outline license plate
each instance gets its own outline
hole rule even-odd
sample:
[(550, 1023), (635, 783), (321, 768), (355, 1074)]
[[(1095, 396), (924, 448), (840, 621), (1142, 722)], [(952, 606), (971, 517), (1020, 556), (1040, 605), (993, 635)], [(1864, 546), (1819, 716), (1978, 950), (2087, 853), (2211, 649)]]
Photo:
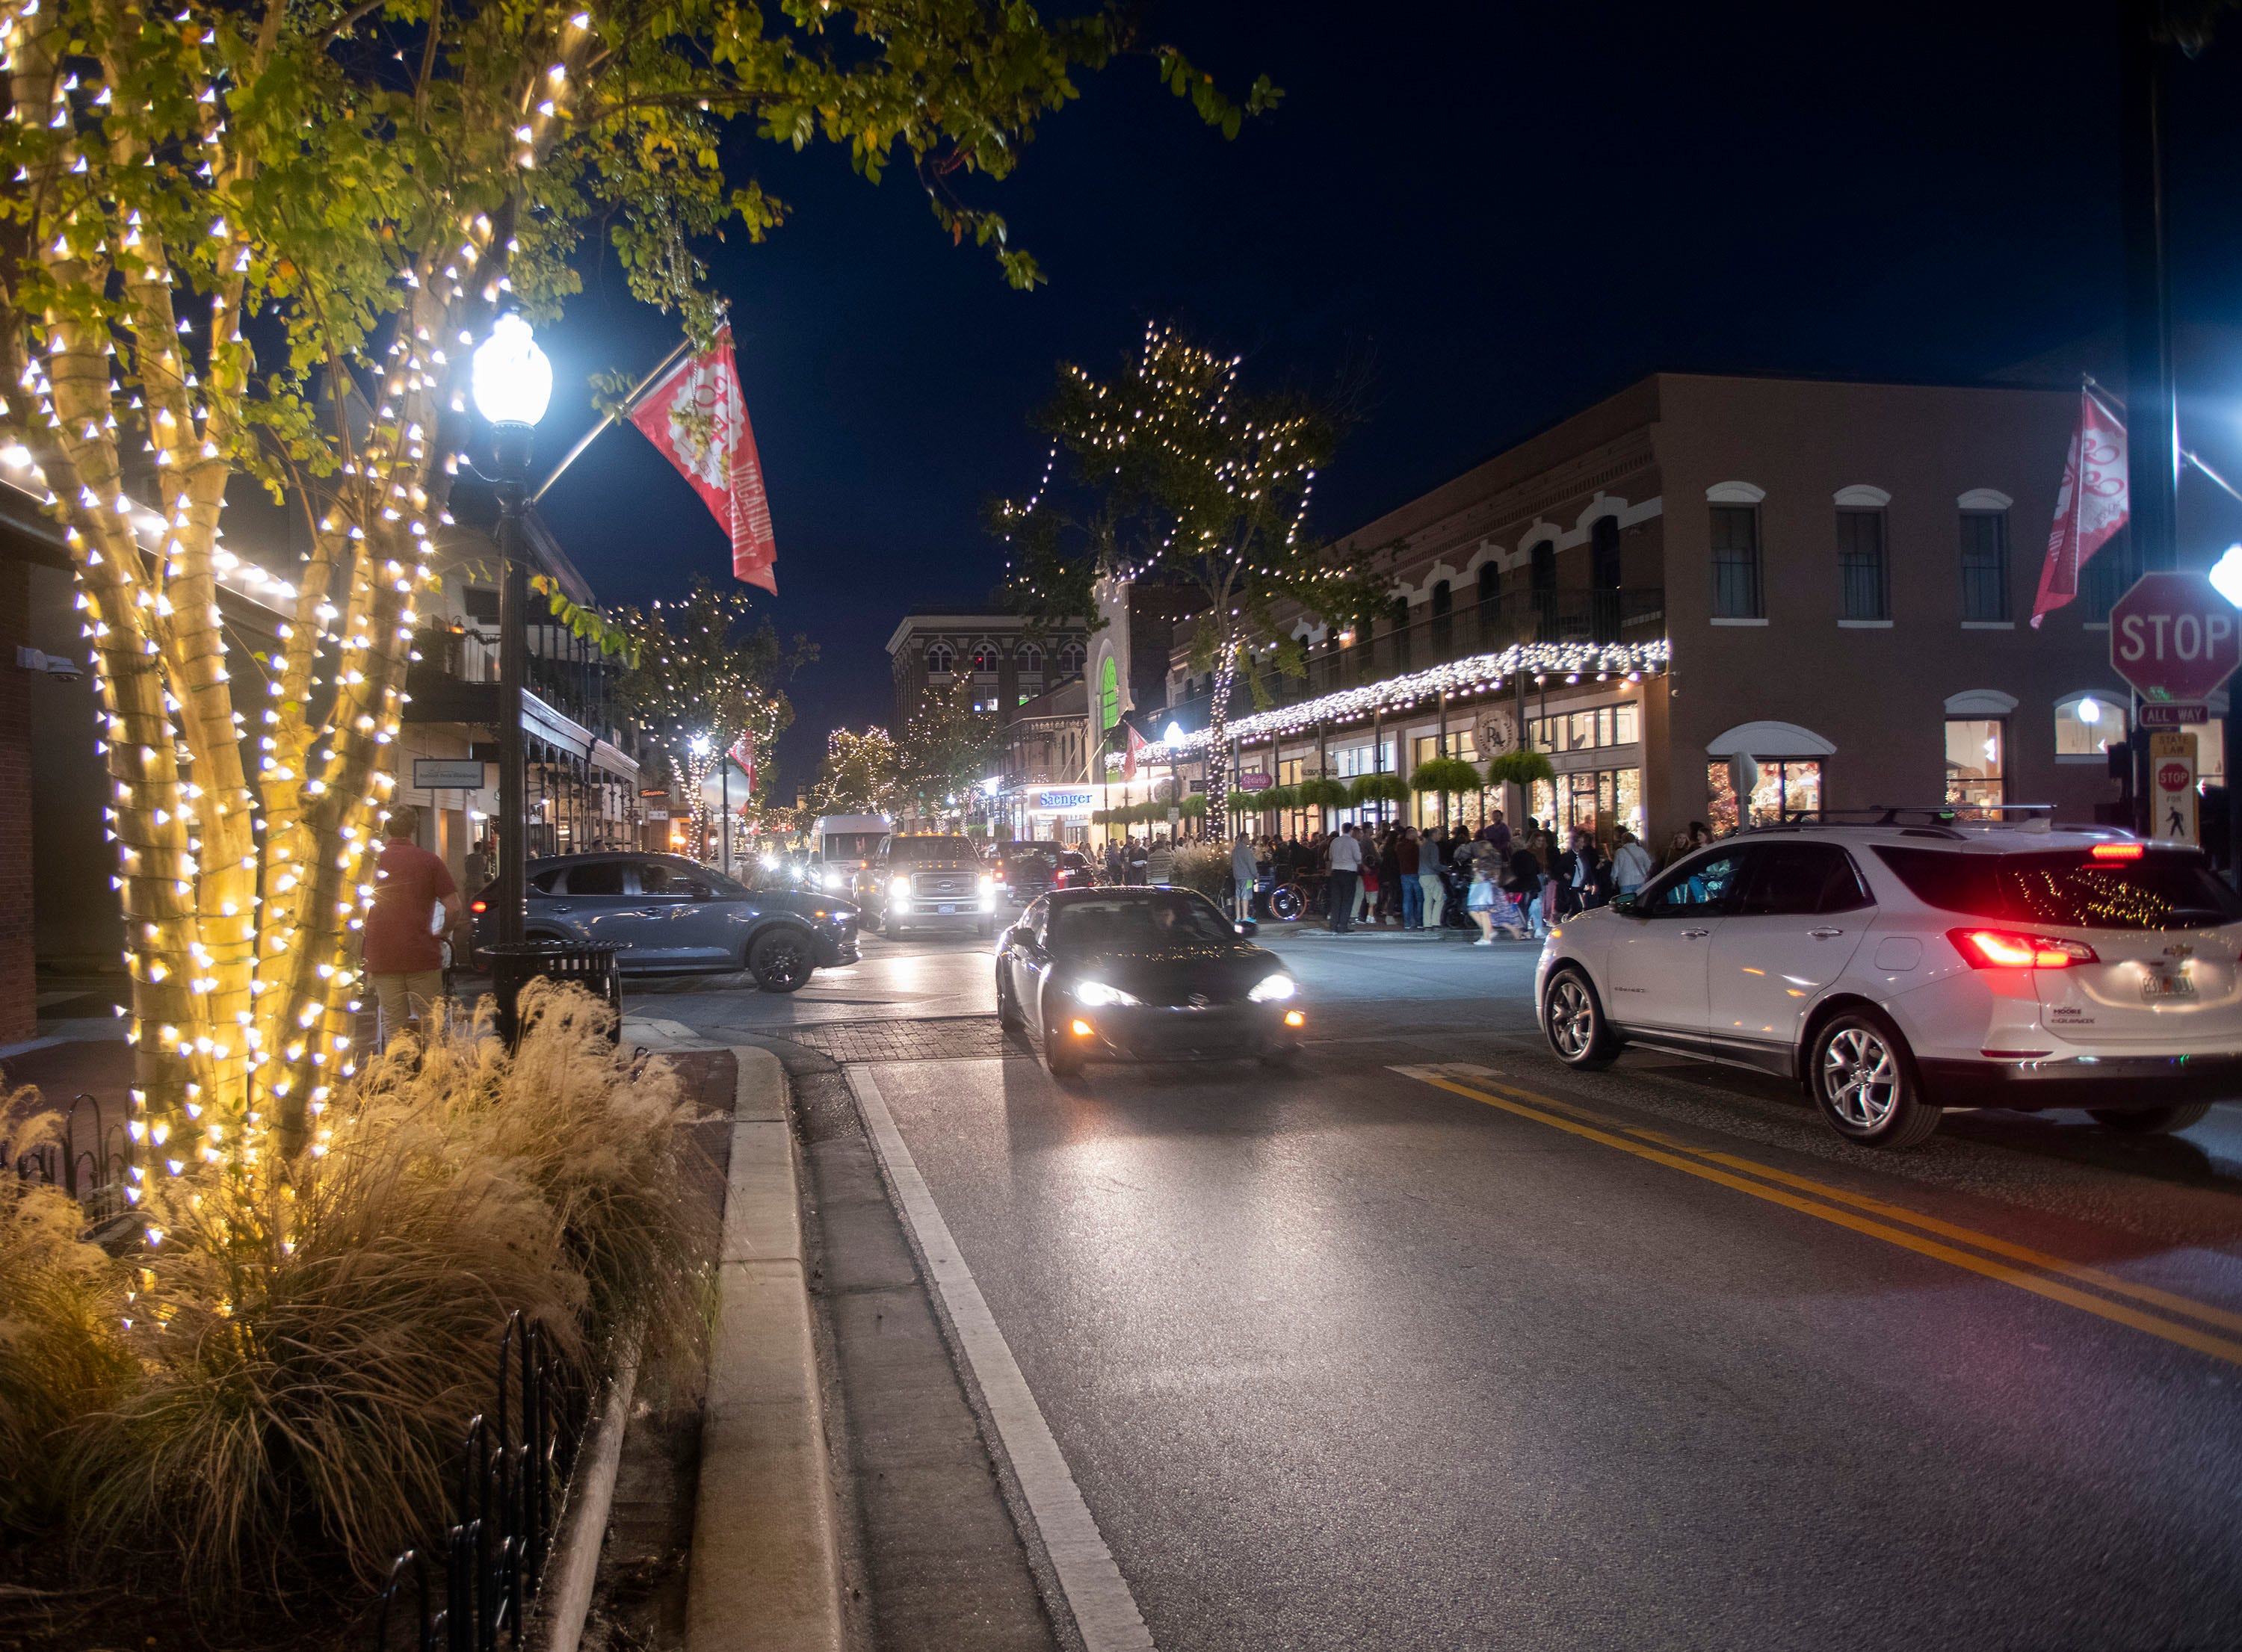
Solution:
[(956, 909), (955, 906), (950, 904), (937, 906), (936, 910), (938, 915), (954, 915)]
[(2143, 982), (2143, 995), (2145, 1000), (2177, 998), (2191, 998), (2195, 996), (2195, 986), (2192, 979), (2183, 974), (2151, 973)]

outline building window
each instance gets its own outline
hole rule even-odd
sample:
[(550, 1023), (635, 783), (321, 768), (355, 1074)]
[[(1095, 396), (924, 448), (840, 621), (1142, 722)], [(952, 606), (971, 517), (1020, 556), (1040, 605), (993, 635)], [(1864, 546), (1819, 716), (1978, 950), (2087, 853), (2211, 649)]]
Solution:
[(1480, 565), (1477, 576), (1477, 600), (1479, 618), (1482, 626), (1491, 625), (1498, 616), (1500, 596), (1500, 572), (1499, 565), (1491, 558)]
[(1016, 651), (1015, 656), (1017, 671), (1025, 673), (1040, 673), (1043, 665), (1043, 655), (1040, 646), (1033, 643), (1023, 643)]
[(2001, 719), (1949, 718), (1945, 723), (1946, 766), (1946, 802), (1964, 808), (1996, 807), (2004, 803), (2005, 724)]
[(1102, 662), (1098, 698), (1101, 732), (1110, 730), (1120, 722), (1121, 712), (1118, 666), (1114, 659), (1109, 655)]
[(1545, 540), (1533, 546), (1529, 554), (1529, 579), (1534, 613), (1547, 636), (1537, 639), (1554, 639), (1558, 602), (1556, 588), (1555, 545), (1554, 541)]
[(1534, 781), (1527, 798), (1529, 813), (1561, 834), (1576, 827), (1590, 831), (1607, 845), (1615, 842), (1615, 828), (1623, 827), (1640, 838), (1645, 830), (1641, 801), (1641, 771), (1635, 768), (1577, 771), (1556, 775), (1554, 781)]
[(2128, 732), (2128, 714), (2125, 702), (2107, 692), (2088, 692), (2067, 696), (2057, 703), (2055, 717), (2056, 755), (2059, 762), (2104, 762), (2106, 747), (2125, 740)]
[(937, 641), (929, 645), (926, 653), (927, 670), (930, 675), (947, 675), (953, 670), (955, 655), (951, 646), (946, 642)]
[(1435, 659), (1447, 659), (1453, 640), (1453, 591), (1450, 582), (1443, 580), (1434, 584), (1431, 594), (1432, 637)]
[(1084, 669), (1085, 652), (1082, 643), (1070, 639), (1060, 649), (1058, 654), (1058, 670), (1064, 677), (1079, 676)]
[(2084, 623), (2107, 623), (2111, 605), (2131, 586), (2141, 572), (2128, 528), (2120, 528), (2079, 570), (2078, 603)]
[(1750, 793), (1749, 820), (1740, 820), (1730, 764), (1723, 759), (1708, 763), (1707, 822), (1716, 835), (1735, 830), (1742, 825), (1779, 822), (1793, 813), (1816, 813), (1823, 807), (1823, 766), (1819, 759), (1755, 759), (1759, 774)]
[(983, 640), (975, 645), (972, 656), (972, 669), (977, 673), (993, 673), (998, 669), (998, 652), (993, 642)]
[(1999, 622), (2011, 618), (2009, 588), (2007, 513), (2002, 511), (1964, 511), (1960, 517), (1963, 618), (1965, 621)]
[(1839, 510), (1836, 520), (1839, 567), (1841, 579), (1841, 617), (1853, 620), (1882, 620), (1889, 618), (1884, 514), (1881, 510)]
[(1756, 506), (1715, 504), (1710, 507), (1712, 562), (1714, 585), (1712, 612), (1717, 618), (1762, 618), (1761, 559)]

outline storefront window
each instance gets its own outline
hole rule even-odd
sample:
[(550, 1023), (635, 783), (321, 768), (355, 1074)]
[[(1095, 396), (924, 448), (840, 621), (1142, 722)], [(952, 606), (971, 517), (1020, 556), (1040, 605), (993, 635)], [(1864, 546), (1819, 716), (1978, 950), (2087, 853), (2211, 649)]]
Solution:
[(1778, 822), (1794, 813), (1817, 813), (1822, 806), (1822, 779), (1821, 761), (1757, 759), (1759, 777), (1752, 790), (1749, 821), (1740, 821), (1728, 762), (1721, 759), (1708, 764), (1707, 821), (1716, 835), (1736, 830), (1740, 825)]
[(1640, 739), (1640, 717), (1638, 706), (1632, 701), (1620, 703), (1614, 709), (1614, 743), (1624, 745), (1636, 743)]
[(1575, 826), (1591, 830), (1607, 845), (1614, 840), (1615, 828), (1624, 827), (1640, 837), (1644, 830), (1641, 799), (1641, 771), (1636, 768), (1576, 771), (1560, 774), (1554, 782), (1535, 782), (1529, 792), (1529, 813), (1561, 836)]
[(2108, 746), (2125, 740), (2127, 735), (2127, 711), (2125, 704), (2111, 695), (2087, 694), (2073, 696), (2057, 703), (2056, 712), (2056, 753), (2058, 759), (2099, 759)]
[(1947, 803), (1963, 808), (1997, 807), (2004, 803), (2004, 724), (1998, 719), (1949, 718), (1946, 722)]

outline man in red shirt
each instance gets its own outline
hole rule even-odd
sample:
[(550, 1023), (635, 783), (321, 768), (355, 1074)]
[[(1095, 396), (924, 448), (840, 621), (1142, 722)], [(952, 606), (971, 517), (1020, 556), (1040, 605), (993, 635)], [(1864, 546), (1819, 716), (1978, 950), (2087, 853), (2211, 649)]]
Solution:
[(455, 883), (441, 858), (418, 846), (419, 812), (411, 806), (393, 807), (385, 829), (387, 841), (377, 862), (374, 897), (362, 930), (364, 962), (379, 1006), (381, 1042), (403, 1030), (410, 1018), (440, 1001), (445, 995), (440, 936), (457, 921), (462, 903)]

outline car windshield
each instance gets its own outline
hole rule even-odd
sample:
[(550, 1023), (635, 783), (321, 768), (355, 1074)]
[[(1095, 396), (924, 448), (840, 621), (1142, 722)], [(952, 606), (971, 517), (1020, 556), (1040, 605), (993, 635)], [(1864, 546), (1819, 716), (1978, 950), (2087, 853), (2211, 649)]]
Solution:
[(2201, 928), (2242, 921), (2242, 900), (2219, 880), (2200, 853), (2151, 848), (2135, 859), (2095, 859), (2089, 851), (2073, 849), (1994, 856), (1879, 845), (1876, 852), (1916, 896), (1934, 906), (1979, 918), (2065, 928), (2139, 931)]
[(742, 885), (710, 868), (681, 866), (664, 861), (649, 861), (639, 863), (640, 892), (644, 894), (675, 896), (693, 899), (735, 898), (748, 893)]
[(889, 856), (892, 861), (954, 862), (976, 860), (977, 857), (972, 841), (963, 837), (929, 837), (896, 838), (892, 842)]
[(876, 852), (883, 833), (867, 832), (863, 833), (827, 833), (822, 839), (822, 854), (827, 860), (869, 859)]
[(1056, 909), (1053, 942), (1056, 949), (1072, 953), (1142, 952), (1181, 943), (1233, 942), (1236, 935), (1229, 920), (1204, 898), (1192, 893), (1174, 892), (1071, 902)]

